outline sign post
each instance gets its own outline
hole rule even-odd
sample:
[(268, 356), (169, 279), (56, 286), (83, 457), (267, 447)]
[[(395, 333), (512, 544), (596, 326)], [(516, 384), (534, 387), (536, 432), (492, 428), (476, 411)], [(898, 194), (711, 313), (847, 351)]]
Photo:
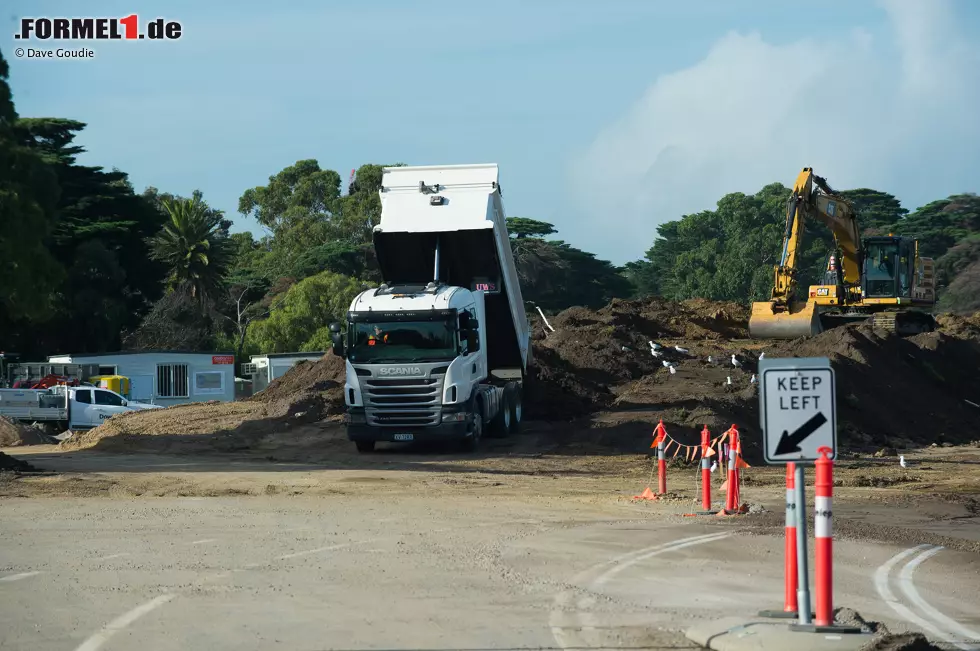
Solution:
[(797, 590), (797, 609), (799, 625), (808, 628), (812, 627), (809, 585), (805, 499), (805, 466), (814, 463), (823, 456), (818, 450), (830, 449), (829, 458), (835, 460), (837, 449), (836, 393), (834, 371), (828, 358), (770, 358), (759, 361), (761, 426), (763, 431), (765, 460), (769, 465), (794, 464)]

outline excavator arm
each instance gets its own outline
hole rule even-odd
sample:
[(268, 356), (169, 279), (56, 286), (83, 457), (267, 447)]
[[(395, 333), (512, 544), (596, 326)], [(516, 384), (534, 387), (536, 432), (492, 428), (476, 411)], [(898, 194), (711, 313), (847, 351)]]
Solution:
[(800, 301), (796, 298), (798, 262), (802, 249), (809, 203), (815, 178), (811, 168), (804, 168), (795, 181), (792, 194), (787, 203), (786, 221), (779, 265), (774, 266), (774, 282), (769, 301), (753, 303), (749, 324), (749, 335), (754, 338), (768, 338), (789, 339), (807, 335), (817, 334), (822, 331), (815, 303), (807, 301)]
[[(814, 174), (811, 168), (803, 168), (795, 181), (792, 194), (787, 204), (786, 221), (780, 263), (774, 267), (774, 283), (769, 302), (754, 302), (749, 323), (750, 336), (758, 338), (790, 338), (818, 334), (822, 329), (816, 303), (806, 298), (800, 299), (796, 296), (798, 267), (807, 221), (813, 218), (825, 224), (833, 232), (842, 260), (844, 285), (848, 287), (860, 285), (860, 242), (859, 229), (854, 212), (850, 205), (833, 191), (824, 179)], [(814, 191), (815, 185), (821, 192)]]

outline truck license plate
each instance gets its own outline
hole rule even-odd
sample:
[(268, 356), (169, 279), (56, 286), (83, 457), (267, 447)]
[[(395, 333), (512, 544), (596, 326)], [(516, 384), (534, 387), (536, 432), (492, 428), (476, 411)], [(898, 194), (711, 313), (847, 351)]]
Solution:
[(396, 433), (392, 436), (395, 441), (411, 441), (414, 439), (414, 435), (411, 433)]

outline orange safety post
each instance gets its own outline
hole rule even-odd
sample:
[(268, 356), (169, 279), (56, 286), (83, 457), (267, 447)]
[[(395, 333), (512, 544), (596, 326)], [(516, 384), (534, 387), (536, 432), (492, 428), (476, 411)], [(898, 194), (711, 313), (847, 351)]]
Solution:
[(701, 447), (702, 455), (701, 464), (702, 486), (702, 508), (706, 511), (710, 510), (711, 506), (711, 485), (710, 456), (709, 452), (710, 448), (710, 434), (706, 424), (701, 432)]
[(796, 614), (797, 610), (797, 600), (798, 578), (796, 540), (795, 483), (794, 485), (795, 463), (787, 463), (786, 470), (786, 504), (785, 527), (785, 587), (784, 612)]
[(658, 444), (658, 491), (659, 495), (665, 495), (667, 491), (666, 484), (666, 472), (665, 449), (665, 437), (662, 436)]
[(725, 511), (733, 514), (737, 508), (736, 500), (737, 488), (736, 459), (735, 436), (736, 432), (731, 429), (729, 430), (728, 453), (727, 490), (726, 494)]
[(815, 612), (815, 626), (833, 626), (833, 606), (832, 591), (833, 583), (832, 552), (832, 510), (833, 462), (829, 457), (833, 450), (825, 445), (816, 450), (822, 456), (815, 461), (816, 474), (815, 481)]

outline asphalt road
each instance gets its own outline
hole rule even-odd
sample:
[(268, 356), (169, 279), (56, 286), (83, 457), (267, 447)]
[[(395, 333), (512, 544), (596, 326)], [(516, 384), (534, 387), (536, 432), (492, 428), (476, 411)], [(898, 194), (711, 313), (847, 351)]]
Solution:
[[(332, 473), (335, 480), (357, 489), (306, 495), (191, 497), (75, 497), (7, 498), (0, 501), (0, 648), (25, 651), (319, 649), (696, 648), (682, 636), (685, 628), (700, 619), (749, 614), (782, 606), (782, 538), (776, 535), (749, 534), (732, 518), (683, 518), (659, 513), (655, 505), (566, 498), (553, 477), (528, 478), (519, 493), (497, 493), (461, 478), (452, 492), (435, 492), (418, 471), (395, 490), (389, 485), (399, 474)], [(835, 604), (854, 608), (867, 619), (884, 621), (892, 631), (921, 630), (934, 639), (969, 648), (962, 640), (973, 637), (980, 647), (980, 559), (976, 554), (940, 547), (844, 540), (836, 544)], [(256, 472), (257, 482), (268, 482), (268, 473)]]

